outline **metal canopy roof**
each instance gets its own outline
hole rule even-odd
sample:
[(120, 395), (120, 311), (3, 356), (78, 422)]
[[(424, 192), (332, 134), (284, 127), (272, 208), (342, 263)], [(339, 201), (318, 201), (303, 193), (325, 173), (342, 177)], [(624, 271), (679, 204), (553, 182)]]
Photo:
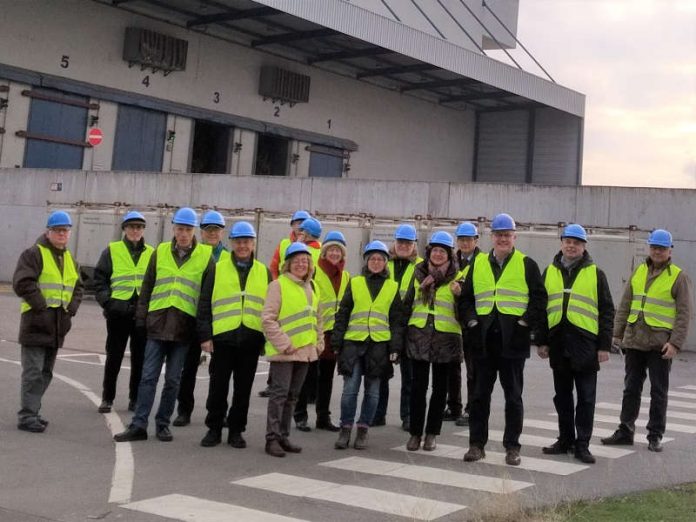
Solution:
[(584, 116), (584, 95), (428, 34), (340, 0), (96, 0), (253, 48), (441, 104), (454, 109), (472, 109), (480, 111), (501, 111), (542, 107), (553, 107), (580, 117)]

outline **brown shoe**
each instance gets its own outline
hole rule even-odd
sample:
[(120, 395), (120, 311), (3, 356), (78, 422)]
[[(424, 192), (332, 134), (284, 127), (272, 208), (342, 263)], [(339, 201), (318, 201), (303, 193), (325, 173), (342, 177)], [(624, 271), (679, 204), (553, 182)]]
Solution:
[(471, 446), (462, 459), (466, 462), (473, 462), (478, 461), (485, 458), (485, 450), (477, 446)]
[(288, 440), (290, 439), (284, 438), (279, 441), (279, 444), (281, 447), (285, 452), (296, 453), (300, 453), (303, 449), (299, 446), (295, 445)]
[(506, 449), (506, 454), (505, 461), (507, 465), (516, 466), (520, 465), (521, 461), (519, 450), (515, 449)]
[(265, 451), (268, 454), (275, 457), (285, 457), (286, 453), (281, 446), (278, 440), (273, 439), (266, 442)]
[(426, 434), (423, 445), (423, 450), (426, 451), (431, 451), (435, 450), (437, 446), (435, 440), (436, 442), (436, 435), (432, 434)]
[(421, 438), (420, 436), (412, 435), (409, 439), (407, 443), (406, 448), (408, 451), (417, 451), (420, 447), (421, 442)]

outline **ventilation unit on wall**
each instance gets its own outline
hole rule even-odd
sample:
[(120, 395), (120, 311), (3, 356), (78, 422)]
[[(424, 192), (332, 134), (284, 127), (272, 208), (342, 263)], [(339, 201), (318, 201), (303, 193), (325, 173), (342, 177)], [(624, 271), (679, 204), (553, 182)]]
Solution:
[(311, 79), (310, 76), (296, 73), (276, 67), (269, 66), (265, 66), (261, 69), (259, 89), (259, 94), (266, 98), (287, 102), (291, 104), (308, 102), (309, 98), (310, 83)]
[(164, 71), (165, 76), (172, 71), (184, 71), (186, 66), (188, 42), (152, 31), (135, 27), (127, 27), (125, 37), (123, 55), (123, 59), (128, 62), (129, 66), (140, 65), (143, 69), (152, 68), (153, 72)]

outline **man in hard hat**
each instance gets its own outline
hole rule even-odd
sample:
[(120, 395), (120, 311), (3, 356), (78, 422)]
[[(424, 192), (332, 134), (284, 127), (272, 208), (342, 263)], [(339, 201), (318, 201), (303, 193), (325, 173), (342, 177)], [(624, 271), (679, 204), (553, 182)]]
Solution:
[(75, 315), (82, 300), (83, 287), (79, 274), (79, 268), (68, 249), (72, 223), (70, 215), (64, 211), (54, 211), (48, 216), (46, 232), (37, 239), (36, 243), (21, 254), (13, 276), (13, 288), (17, 296), (21, 298), (21, 315), (19, 329), (19, 342), (21, 346), (21, 407), (18, 413), (18, 430), (36, 433), (44, 432), (48, 423), (40, 414), (42, 398), (50, 383), (58, 349), (62, 347), (65, 336), (71, 328), (71, 318)]
[[(605, 274), (595, 265), (586, 248), (587, 236), (585, 229), (579, 224), (569, 224), (563, 230), (561, 237), (561, 249), (544, 272), (543, 277), (548, 294), (547, 317), (548, 328), (547, 343), (539, 346), (538, 353), (541, 358), (550, 358), (555, 394), (553, 401), (558, 415), (559, 437), (555, 443), (542, 449), (544, 454), (559, 454), (574, 453), (575, 458), (586, 464), (593, 464), (596, 460), (588, 448), (593, 428), (596, 397), (597, 374), (600, 364), (608, 360), (611, 344), (614, 306)], [(574, 405), (573, 388), (577, 393), (577, 405)]]
[(691, 281), (681, 268), (672, 262), (671, 256), (673, 244), (672, 235), (665, 229), (657, 229), (650, 233), (648, 240), (649, 257), (636, 268), (626, 286), (614, 320), (613, 342), (620, 346), (625, 355), (625, 372), (623, 396), (619, 427), (612, 436), (601, 439), (604, 445), (634, 445), (635, 423), (640, 411), (642, 388), (647, 374), (650, 380), (650, 403), (647, 427), (648, 450), (659, 453), (664, 449), (661, 442), (665, 429), (668, 400), (669, 378), (672, 360), (686, 343), (691, 314), (692, 300)]
[(148, 436), (147, 429), (149, 417), (154, 403), (157, 385), (163, 365), (166, 361), (165, 379), (158, 410), (155, 418), (157, 439), (166, 442), (174, 439), (168, 426), (174, 409), (185, 358), (190, 345), (197, 339), (196, 316), (201, 284), (207, 273), (214, 269), (211, 246), (197, 243), (193, 233), (198, 225), (198, 216), (192, 208), (182, 207), (176, 211), (173, 217), (173, 239), (160, 244), (152, 255), (143, 281), (136, 311), (136, 327), (147, 327), (147, 339), (143, 369), (134, 415), (130, 424), (126, 430), (114, 436), (116, 442), (145, 440)]
[(515, 467), (521, 463), (519, 440), (523, 424), (523, 377), (525, 361), (530, 355), (530, 346), (540, 341), (545, 332), (547, 293), (536, 262), (515, 248), (516, 224), (512, 217), (504, 213), (496, 215), (491, 224), (493, 248), (487, 257), (479, 256), (473, 259), (469, 274), (462, 286), (460, 319), (469, 330), (476, 378), (474, 396), (471, 402), (469, 429), (469, 449), (463, 457), (466, 462), (476, 461), (485, 457), (485, 446), (488, 440), (488, 424), (492, 391), (498, 375), (505, 395), (505, 429), (502, 443), (506, 451), (505, 463)]
[(122, 240), (111, 242), (101, 254), (94, 273), (95, 298), (102, 308), (106, 320), (107, 334), (105, 351), (106, 357), (102, 389), (102, 401), (97, 410), (101, 413), (111, 412), (116, 392), (116, 385), (126, 347), (130, 338), (130, 352), (129, 411), (134, 411), (142, 369), (146, 338), (145, 330), (135, 328), (135, 311), (144, 275), (154, 248), (144, 242), (145, 218), (140, 212), (130, 211), (124, 215), (121, 225), (123, 235)]
[[(208, 431), (201, 441), (201, 447), (211, 447), (220, 444), (225, 418), (229, 429), (227, 443), (235, 448), (246, 448), (246, 442), (242, 435), (246, 428), (250, 396), (259, 356), (262, 352), (265, 341), (262, 331), (261, 314), (268, 285), (272, 280), (270, 271), (254, 257), (256, 233), (250, 222), (238, 221), (232, 226), (229, 236), (232, 248), (231, 254), (223, 254), (213, 271), (209, 272), (203, 281), (198, 312), (198, 328), (203, 340), (201, 348), (211, 354), (209, 391), (206, 406), (208, 413), (205, 421)], [(228, 411), (228, 397), (231, 377), (233, 381), (233, 392), (231, 404)]]
[[(414, 226), (408, 222), (398, 225), (394, 233), (394, 241), (389, 250), (390, 258), (387, 267), (389, 274), (389, 278), (399, 284), (399, 292), (401, 300), (405, 299), (407, 292), (413, 281), (415, 272), (415, 266), (424, 260), (418, 256), (417, 245), (417, 232)], [(410, 403), (412, 372), (411, 362), (405, 353), (399, 364), (401, 376), (400, 411), (400, 418), (402, 422), (402, 428), (405, 432), (410, 430)], [(386, 415), (389, 397), (389, 381), (393, 376), (393, 367), (391, 372), (386, 373), (380, 380), (380, 393), (379, 400), (372, 426), (384, 426), (386, 422)]]
[[(473, 395), (474, 375), (470, 342), (467, 337), (467, 329), (463, 328), (463, 349), (466, 374), (466, 382), (467, 394), (466, 405), (463, 405), (461, 390), (462, 386), (462, 374), (461, 362), (454, 362), (450, 364), (449, 385), (447, 403), (448, 407), (443, 417), (443, 421), (454, 421), (457, 426), (467, 426), (469, 421), (470, 401)], [(459, 268), (457, 280), (462, 281), (467, 277), (472, 259), (480, 253), (478, 245), (479, 234), (477, 226), (471, 222), (467, 221), (459, 224), (456, 230), (456, 238), (457, 250), (455, 255)]]
[[(171, 424), (178, 427), (189, 425), (195, 403), (194, 396), (197, 373), (201, 360), (201, 345), (196, 339), (189, 348), (183, 369), (177, 400), (177, 416)], [(211, 246), (213, 261), (215, 264), (224, 252), (229, 252), (222, 240), (225, 224), (223, 216), (215, 210), (209, 210), (203, 215), (200, 225), (201, 243)]]
[(298, 240), (299, 227), (304, 220), (311, 217), (310, 213), (305, 210), (297, 210), (291, 217), (290, 222), (291, 230), (289, 236), (281, 240), (275, 250), (269, 265), (273, 278), (277, 280), (285, 253), (285, 252), (290, 244)]

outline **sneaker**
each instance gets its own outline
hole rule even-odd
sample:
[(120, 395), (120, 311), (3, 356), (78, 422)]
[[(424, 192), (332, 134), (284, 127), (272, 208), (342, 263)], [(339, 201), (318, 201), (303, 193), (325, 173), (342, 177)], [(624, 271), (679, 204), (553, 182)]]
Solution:
[(32, 418), (32, 419), (18, 423), (17, 428), (22, 431), (25, 431), (33, 433), (40, 433), (45, 432), (46, 426), (41, 423), (37, 418)]
[(147, 440), (148, 436), (147, 432), (145, 429), (130, 425), (125, 431), (117, 434), (113, 437), (116, 442), (129, 442), (136, 441)]
[(228, 433), (228, 443), (231, 447), (241, 449), (246, 448), (247, 444), (245, 440), (240, 433)]
[(435, 450), (437, 446), (435, 440), (436, 442), (436, 435), (432, 434), (426, 434), (423, 444), (423, 450), (426, 451), (433, 451)]
[(602, 444), (607, 445), (634, 445), (633, 436), (622, 431), (618, 428), (611, 436), (601, 439)]
[(173, 440), (173, 436), (168, 426), (161, 426), (156, 428), (156, 438), (160, 441), (165, 442), (169, 442)]
[(563, 442), (559, 439), (550, 446), (544, 447), (542, 449), (543, 454), (552, 455), (566, 454), (569, 452), (573, 451), (574, 447), (573, 444), (569, 444), (565, 442)]
[(280, 448), (281, 447), (285, 452), (294, 453), (301, 453), (302, 449), (300, 446), (295, 445), (288, 440), (290, 439), (284, 438), (279, 441)]
[(305, 419), (303, 420), (296, 421), (296, 428), (301, 431), (304, 432), (310, 432), (311, 428), (308, 424), (307, 420)]
[(465, 412), (464, 413), (455, 419), (455, 425), (460, 427), (469, 425), (469, 414)]
[(466, 462), (473, 462), (478, 461), (485, 458), (486, 454), (484, 449), (477, 446), (471, 446), (462, 459)]
[(221, 442), (221, 432), (218, 430), (209, 429), (203, 439), (201, 440), (200, 445), (203, 447), (213, 447), (219, 445)]
[(576, 448), (574, 453), (574, 457), (584, 463), (589, 464), (594, 464), (596, 461), (595, 457), (591, 453), (588, 448), (584, 447)]
[(663, 450), (663, 446), (660, 440), (655, 439), (651, 439), (648, 443), (648, 450), (654, 452), (662, 452)]
[(385, 426), (386, 424), (386, 419), (385, 417), (381, 417), (379, 418), (375, 418), (370, 425), (372, 427), (376, 427)]
[(266, 442), (265, 448), (265, 452), (270, 455), (276, 457), (285, 457), (286, 453), (281, 446), (278, 440), (273, 439)]
[(174, 420), (172, 423), (175, 426), (179, 427), (186, 426), (190, 424), (190, 415), (184, 414), (179, 414)]
[(511, 466), (516, 466), (520, 465), (521, 461), (520, 453), (518, 449), (506, 449), (505, 463)]
[(110, 413), (112, 409), (112, 405), (113, 405), (112, 401), (103, 400), (99, 406), (98, 408), (98, 412), (101, 413)]

